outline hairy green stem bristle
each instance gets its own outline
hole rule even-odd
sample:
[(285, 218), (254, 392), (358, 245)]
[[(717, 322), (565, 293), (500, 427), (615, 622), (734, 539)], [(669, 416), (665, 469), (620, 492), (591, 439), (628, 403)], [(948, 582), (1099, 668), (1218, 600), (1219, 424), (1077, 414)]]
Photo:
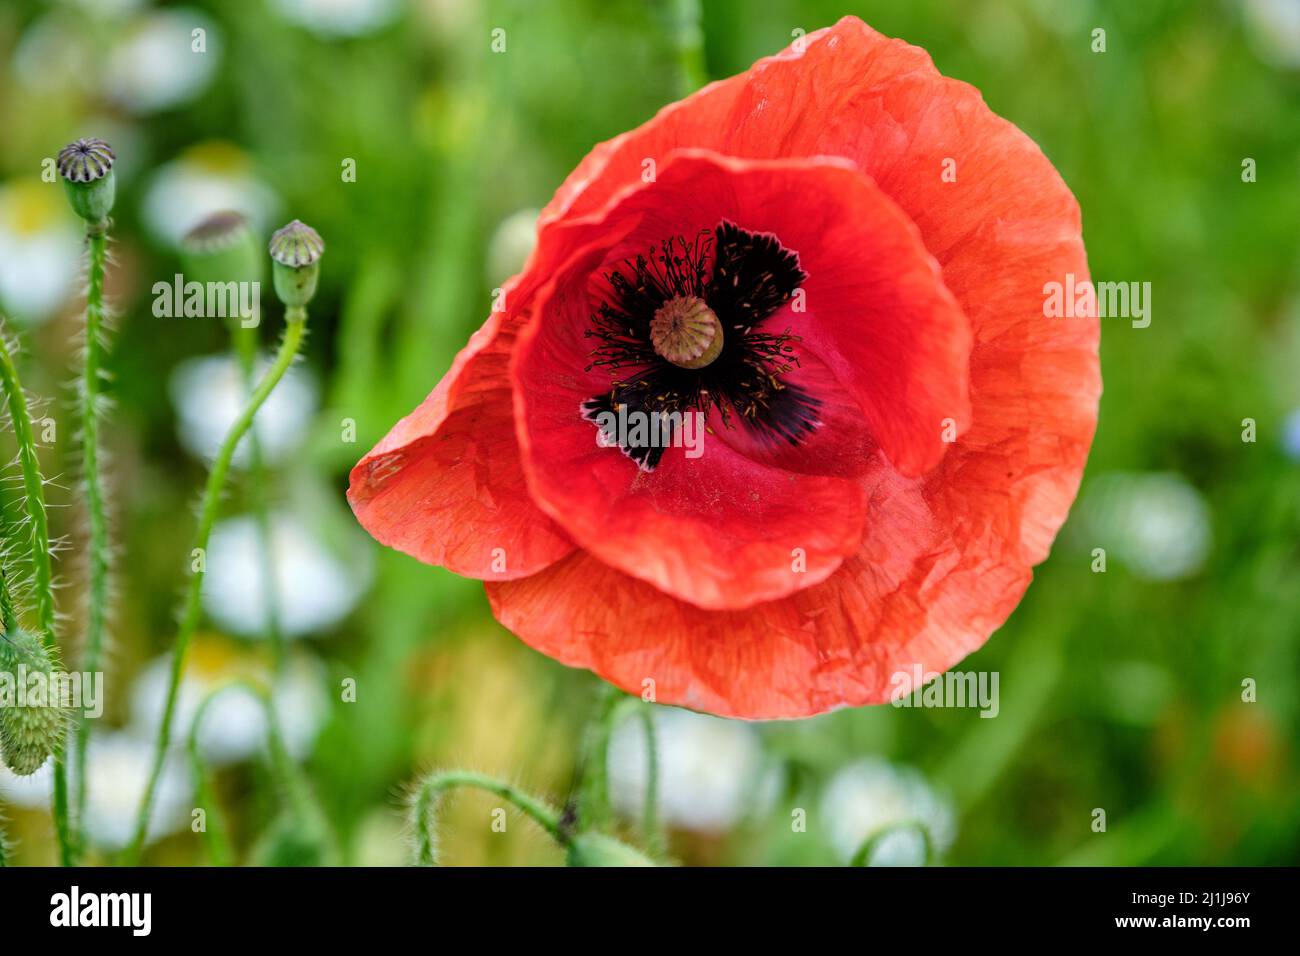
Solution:
[[(92, 233), (88, 238), (89, 253), (88, 286), (85, 319), (85, 352), (79, 391), (82, 438), (82, 467), (89, 526), (89, 592), (84, 669), (93, 675), (100, 671), (105, 639), (111, 554), (101, 473), (99, 419), (105, 327), (104, 283), (107, 255), (107, 237), (102, 233)], [(83, 715), (78, 727), (75, 748), (76, 783), (75, 804), (77, 821), (84, 820), (86, 793), (86, 757), (92, 729), (91, 721)]]
[[(192, 553), (206, 554), (209, 539), (218, 513), (222, 491), (236, 448), (251, 426), (255, 414), (285, 374), (297, 355), (305, 330), (306, 312), (304, 307), (292, 307), (286, 310), (287, 325), (276, 359), (257, 385), (240, 415), (229, 429), (216, 455), (204, 489)], [(201, 594), (204, 572), (201, 564), (191, 576), (172, 653), (169, 681), (162, 719), (159, 726), (152, 766), (139, 807), (133, 839), (127, 853), (127, 861), (138, 862), (146, 840), (149, 817), (170, 738), (187, 648), (201, 616)]]
[[(32, 425), (26, 399), (4, 328), (0, 325), (0, 380), (16, 439), (31, 532), (31, 558), (34, 592), (41, 639), (47, 651), (54, 656), (58, 655), (55, 621), (48, 519), (44, 494), (44, 480), (40, 467)], [(76, 858), (69, 817), (67, 776), (61, 747), (54, 752), (53, 804), (52, 811), (59, 847), (60, 863), (70, 866)]]
[(411, 799), (411, 818), (415, 839), (415, 864), (421, 866), (438, 866), (437, 815), (442, 796), (449, 790), (464, 787), (481, 790), (505, 799), (544, 829), (560, 846), (567, 846), (569, 841), (561, 829), (558, 812), (545, 803), (522, 790), (491, 776), (471, 771), (447, 771), (430, 774), (416, 788)]

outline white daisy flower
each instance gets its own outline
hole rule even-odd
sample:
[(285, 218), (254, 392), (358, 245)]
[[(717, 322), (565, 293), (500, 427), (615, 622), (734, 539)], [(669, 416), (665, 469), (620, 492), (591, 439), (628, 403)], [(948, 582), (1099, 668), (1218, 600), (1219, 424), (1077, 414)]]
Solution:
[[(133, 838), (136, 818), (153, 760), (153, 743), (128, 732), (97, 729), (91, 738), (86, 755), (87, 799), (83, 823), (89, 843), (111, 853), (125, 849)], [(192, 779), (179, 750), (173, 750), (166, 758), (159, 779), (147, 834), (147, 842), (153, 842), (186, 827), (192, 808)], [(29, 777), (16, 777), (0, 766), (0, 800), (33, 809), (49, 806), (52, 789), (52, 761), (48, 761), (43, 768)], [(76, 793), (75, 762), (69, 762), (69, 790)]]
[(273, 6), (287, 19), (322, 36), (357, 36), (376, 31), (391, 22), (401, 10), (398, 0), (273, 0)]
[(950, 847), (955, 835), (955, 816), (950, 802), (932, 789), (920, 772), (873, 757), (860, 760), (839, 770), (827, 784), (821, 799), (821, 816), (833, 847), (843, 861), (848, 864), (870, 839), (879, 838), (866, 863), (871, 866), (919, 866), (926, 862), (926, 843), (928, 838), (931, 859), (938, 857)]
[(1250, 42), (1262, 59), (1281, 67), (1289, 69), (1300, 68), (1300, 2), (1296, 0), (1246, 0), (1243, 7), (1246, 29)]
[[(774, 777), (765, 773), (764, 756), (757, 731), (749, 724), (675, 708), (655, 706), (651, 711), (657, 738), (658, 774), (657, 801), (661, 819), (668, 825), (703, 833), (724, 833), (751, 812), (760, 812), (772, 802)], [(640, 717), (623, 719), (611, 735), (608, 762), (612, 803), (620, 813), (633, 819), (642, 816), (647, 786), (647, 757), (645, 727)]]
[[(228, 431), (247, 403), (248, 394), (239, 361), (231, 354), (189, 358), (178, 365), (171, 376), (170, 393), (177, 412), (178, 437), (188, 452), (210, 463), (214, 459)], [(318, 389), (314, 374), (304, 364), (294, 364), (258, 411), (253, 424), (264, 461), (273, 464), (286, 459), (304, 443), (317, 407)], [(247, 465), (251, 451), (250, 437), (246, 436), (236, 448), (234, 465)], [(254, 379), (258, 378), (273, 362), (268, 354), (258, 358)]]
[[(291, 514), (277, 514), (270, 516), (276, 607), (281, 630), (286, 637), (297, 637), (329, 628), (349, 613), (368, 585), (371, 569), (369, 549), (352, 549), (345, 555), (336, 554), (313, 530)], [(213, 530), (207, 556), (202, 595), (205, 610), (224, 630), (250, 637), (265, 637), (271, 612), (258, 522), (250, 515), (221, 521)]]
[(146, 225), (158, 238), (178, 248), (184, 236), (214, 212), (235, 211), (247, 216), (256, 234), (267, 234), (280, 206), (280, 200), (271, 188), (255, 176), (250, 158), (235, 145), (220, 141), (211, 141), (191, 147), (178, 158), (160, 168), (150, 182), (143, 201), (142, 215)]
[(1109, 556), (1114, 556), (1140, 577), (1164, 582), (1194, 576), (1203, 566), (1211, 545), (1210, 510), (1199, 492), (1178, 473), (1112, 473), (1100, 476), (1089, 485), (1079, 505), (1076, 529), (1071, 538), (1089, 548), (1104, 548)]
[(16, 322), (32, 325), (45, 322), (73, 297), (81, 280), (82, 229), (70, 209), (59, 184), (48, 184), (34, 178), (11, 180), (0, 186), (0, 309)]
[[(216, 689), (226, 687), (208, 707), (197, 737), (204, 761), (218, 767), (249, 759), (265, 751), (267, 736), (266, 711), (260, 699), (244, 685), (226, 686), (239, 677), (263, 685), (270, 684), (268, 669), (256, 659), (227, 642), (201, 638), (191, 647), (178, 695), (173, 725), (173, 743), (187, 743), (198, 707)], [(328, 703), (322, 666), (314, 658), (295, 654), (272, 691), (271, 699), (286, 749), (298, 761), (307, 756), (327, 715)], [(171, 656), (166, 654), (147, 665), (136, 678), (130, 692), (132, 727), (138, 735), (152, 740), (162, 718), (170, 676)]]
[(171, 8), (150, 12), (133, 22), (124, 32), (108, 56), (105, 73), (105, 86), (110, 97), (131, 112), (141, 114), (157, 112), (194, 99), (208, 86), (216, 72), (220, 54), (219, 34), (211, 20), (200, 12), (185, 8)]

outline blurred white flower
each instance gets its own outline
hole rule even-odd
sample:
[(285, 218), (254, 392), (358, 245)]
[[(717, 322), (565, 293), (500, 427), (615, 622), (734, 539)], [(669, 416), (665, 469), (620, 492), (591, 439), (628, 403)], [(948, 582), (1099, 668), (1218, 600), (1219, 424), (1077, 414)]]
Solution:
[[(205, 762), (219, 766), (248, 759), (264, 751), (267, 735), (266, 712), (260, 700), (248, 688), (237, 684), (222, 691), (208, 708), (197, 738)], [(289, 659), (284, 672), (272, 691), (271, 698), (286, 749), (297, 760), (308, 756), (327, 713), (328, 701), (324, 686), (324, 672), (319, 662), (302, 654)], [(216, 641), (195, 641), (179, 690), (173, 726), (173, 743), (187, 742), (195, 715), (203, 700), (213, 691), (243, 677), (264, 685), (270, 682), (267, 668)], [(138, 675), (131, 689), (132, 729), (142, 738), (153, 739), (160, 724), (170, 677), (170, 655), (153, 660)]]
[(97, 80), (95, 73), (85, 69), (85, 64), (93, 61), (94, 53), (89, 39), (83, 31), (76, 29), (75, 20), (57, 11), (40, 18), (19, 33), (12, 57), (12, 70), (19, 82), (30, 89), (48, 93), (52, 90), (73, 89), (89, 90), (93, 88)]
[(186, 7), (148, 12), (128, 27), (108, 56), (105, 81), (110, 97), (133, 113), (149, 113), (166, 109), (194, 98), (208, 86), (216, 72), (219, 55), (219, 35), (212, 21), (204, 14)]
[(955, 835), (955, 816), (950, 802), (932, 789), (920, 772), (908, 767), (896, 766), (878, 758), (867, 758), (843, 767), (831, 778), (822, 795), (821, 814), (826, 823), (831, 844), (844, 862), (850, 862), (865, 842), (880, 836), (866, 863), (871, 866), (918, 866), (926, 863), (925, 842), (928, 834), (932, 858), (937, 858), (950, 847)]
[(1252, 45), (1261, 58), (1275, 65), (1285, 68), (1300, 68), (1300, 0), (1246, 0), (1244, 7), (1246, 31)]
[(46, 762), (35, 774), (20, 776), (13, 773), (4, 764), (0, 762), (0, 802), (27, 809), (38, 809), (49, 806), (52, 783), (52, 763), (48, 758)]
[(273, 0), (273, 5), (285, 18), (321, 35), (356, 36), (375, 31), (391, 22), (400, 10), (399, 0)]
[[(674, 708), (655, 706), (651, 711), (657, 738), (658, 774), (657, 798), (660, 815), (666, 824), (697, 832), (720, 833), (730, 829), (751, 811), (760, 812), (772, 802), (774, 777), (765, 773), (762, 747), (756, 730), (749, 724)], [(608, 760), (611, 796), (615, 808), (626, 817), (640, 818), (645, 804), (647, 773), (646, 735), (643, 722), (638, 716), (622, 720), (611, 736)]]
[(178, 248), (182, 239), (192, 228), (215, 212), (230, 210), (246, 215), (256, 233), (267, 234), (281, 202), (272, 189), (254, 175), (251, 160), (242, 150), (230, 143), (214, 141), (192, 146), (178, 158), (160, 168), (151, 180), (142, 204), (142, 215), (147, 226), (160, 239)]
[(61, 185), (44, 183), (34, 178), (12, 180), (0, 186), (0, 306), (14, 321), (25, 324), (39, 324), (49, 319), (73, 294), (81, 277), (82, 230), (66, 202)]
[[(371, 565), (367, 548), (349, 549), (346, 561), (329, 549), (319, 536), (291, 514), (277, 514), (270, 516), (275, 605), (282, 633), (290, 638), (324, 630), (343, 618), (353, 607), (369, 583)], [(227, 631), (251, 637), (264, 638), (271, 614), (258, 522), (249, 515), (220, 522), (213, 531), (207, 556), (202, 595), (205, 611)]]
[[(89, 842), (106, 852), (123, 850), (133, 837), (136, 817), (153, 759), (153, 743), (126, 732), (97, 728), (86, 751), (87, 801), (83, 823)], [(177, 831), (186, 825), (192, 805), (192, 780), (179, 751), (173, 750), (167, 755), (159, 779), (147, 834), (149, 843)], [(33, 809), (49, 806), (52, 788), (52, 761), (48, 761), (43, 768), (29, 777), (16, 777), (0, 766), (0, 797), (15, 805)], [(75, 764), (69, 763), (69, 788), (75, 792)]]
[(1075, 538), (1088, 548), (1099, 547), (1126, 565), (1138, 576), (1159, 581), (1175, 580), (1193, 575), (1203, 566), (1211, 544), (1210, 512), (1200, 493), (1177, 473), (1112, 473), (1100, 476), (1089, 485), (1079, 507)]
[[(239, 362), (232, 354), (191, 358), (180, 363), (171, 375), (170, 392), (177, 414), (178, 438), (189, 452), (209, 462), (213, 460), (229, 429), (246, 404), (247, 392)], [(306, 365), (294, 364), (256, 414), (254, 426), (264, 460), (272, 464), (287, 458), (305, 441), (316, 407), (318, 391), (315, 377)], [(246, 435), (237, 448), (233, 462), (238, 466), (247, 465), (251, 451), (251, 443)], [(260, 355), (257, 364), (256, 379), (272, 363), (270, 355)]]
[(1282, 443), (1284, 451), (1292, 460), (1300, 462), (1300, 408), (1296, 408), (1284, 419)]
[(504, 219), (497, 227), (489, 242), (486, 259), (486, 270), (488, 283), (494, 288), (520, 272), (536, 243), (536, 228), (540, 210), (530, 208), (517, 211)]

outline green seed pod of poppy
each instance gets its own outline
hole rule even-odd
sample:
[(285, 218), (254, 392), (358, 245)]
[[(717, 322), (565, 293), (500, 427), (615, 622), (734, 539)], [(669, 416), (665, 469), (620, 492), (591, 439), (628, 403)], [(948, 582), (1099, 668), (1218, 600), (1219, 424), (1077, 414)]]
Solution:
[(184, 265), (188, 277), (200, 282), (259, 282), (264, 274), (264, 262), (255, 237), (246, 217), (237, 211), (219, 211), (206, 217), (185, 235), (181, 243)]
[(78, 139), (59, 152), (56, 164), (72, 207), (77, 214), (88, 223), (90, 231), (101, 232), (106, 230), (115, 199), (115, 182), (112, 168), (116, 156), (108, 143), (98, 138)]
[(585, 833), (573, 837), (568, 846), (567, 865), (573, 867), (654, 867), (656, 863), (640, 852), (616, 839), (597, 833)]
[(295, 219), (273, 234), (269, 246), (272, 263), (273, 282), (277, 295), (286, 307), (305, 307), (315, 295), (319, 274), (319, 262), (324, 250), (323, 240), (314, 229)]
[(0, 674), (9, 675), (16, 689), (22, 683), (24, 695), (30, 694), (30, 676), (34, 674), (46, 675), (45, 694), (38, 699), (24, 698), (16, 693), (13, 698), (0, 701), (0, 753), (6, 766), (17, 775), (26, 776), (35, 773), (61, 745), (67, 728), (67, 711), (60, 700), (52, 699), (54, 681), (50, 679), (58, 667), (39, 637), (15, 628), (0, 636)]

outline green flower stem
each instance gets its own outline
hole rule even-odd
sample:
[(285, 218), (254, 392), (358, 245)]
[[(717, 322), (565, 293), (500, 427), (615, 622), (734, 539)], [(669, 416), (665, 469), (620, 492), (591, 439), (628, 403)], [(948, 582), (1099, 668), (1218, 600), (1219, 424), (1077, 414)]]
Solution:
[[(274, 363), (255, 388), (244, 409), (227, 434), (214, 461), (204, 491), (193, 551), (205, 553), (219, 507), (222, 490), (236, 448), (251, 426), (255, 414), (285, 374), (297, 355), (305, 331), (306, 309), (300, 306), (286, 309), (286, 330)], [(140, 805), (134, 837), (127, 854), (127, 862), (137, 863), (142, 853), (155, 792), (166, 754), (188, 644), (200, 620), (203, 570), (196, 570), (192, 574), (172, 655), (170, 679), (163, 716), (157, 737), (153, 764)]]
[(657, 736), (653, 712), (649, 706), (640, 706), (639, 712), (644, 730), (647, 754), (646, 787), (643, 808), (643, 835), (648, 853), (652, 857), (660, 857), (664, 851), (664, 841), (658, 818), (657, 792), (658, 788), (658, 767)]
[(269, 689), (256, 681), (238, 677), (211, 690), (203, 699), (195, 712), (188, 736), (187, 749), (195, 780), (199, 804), (207, 809), (208, 826), (204, 833), (204, 838), (215, 866), (230, 866), (233, 859), (233, 854), (210, 778), (203, 763), (199, 740), (202, 724), (210, 708), (219, 697), (234, 689), (246, 690), (254, 695), (263, 708), (267, 721), (268, 748), (272, 772), (278, 785), (290, 799), (295, 812), (301, 817), (318, 817), (317, 809), (306, 785), (288, 753)]
[(929, 832), (926, 826), (918, 821), (905, 821), (882, 828), (865, 839), (855, 853), (850, 863), (852, 867), (867, 867), (871, 854), (885, 838), (897, 832), (912, 831), (918, 832), (924, 842), (924, 865), (928, 865), (932, 862), (933, 848)]
[(618, 688), (602, 682), (594, 710), (587, 731), (580, 779), (577, 812), (577, 830), (604, 829), (611, 816), (607, 770), (609, 741), (624, 695)]
[[(110, 551), (102, 483), (99, 467), (99, 403), (101, 392), (101, 368), (104, 328), (104, 280), (107, 252), (107, 238), (101, 231), (89, 234), (89, 279), (86, 309), (86, 345), (80, 393), (80, 412), (83, 435), (82, 457), (89, 521), (89, 592), (85, 668), (91, 675), (100, 671), (107, 614)], [(86, 757), (92, 724), (83, 714), (79, 724), (75, 745), (76, 787), (75, 800), (76, 820), (83, 821), (86, 796)]]
[(437, 866), (436, 814), (442, 794), (457, 787), (467, 787), (482, 790), (507, 800), (542, 827), (560, 846), (567, 846), (570, 841), (561, 828), (557, 811), (531, 795), (495, 778), (473, 771), (449, 771), (430, 775), (419, 785), (413, 804), (416, 839), (416, 864), (422, 866)]
[(701, 21), (702, 13), (700, 0), (669, 0), (669, 10), (671, 37), (677, 57), (682, 95), (690, 94), (707, 84), (708, 78), (704, 54), (704, 39)]
[(18, 622), (17, 614), (10, 589), (8, 585), (8, 579), (4, 567), (0, 566), (0, 623), (6, 633), (16, 627)]
[[(249, 463), (250, 499), (258, 534), (262, 563), (262, 576), (265, 583), (267, 603), (267, 621), (266, 634), (271, 653), (273, 675), (283, 674), (285, 659), (285, 645), (280, 620), (279, 596), (276, 585), (273, 534), (267, 504), (265, 469), (261, 445), (254, 427), (249, 434)], [(237, 353), (246, 390), (251, 394), (255, 384), (255, 372), (257, 341), (252, 330), (236, 324), (234, 335)]]
[(202, 724), (210, 708), (219, 696), (236, 687), (245, 687), (261, 697), (263, 691), (250, 681), (238, 680), (215, 688), (204, 697), (195, 711), (188, 736), (187, 749), (195, 783), (196, 805), (206, 810), (206, 823), (202, 836), (213, 865), (223, 867), (232, 865), (234, 854), (211, 779), (203, 763), (199, 746), (199, 735)]
[[(17, 443), (32, 537), (33, 586), (42, 641), (52, 656), (59, 653), (54, 629), (55, 611), (53, 596), (48, 520), (43, 490), (43, 483), (27, 401), (8, 345), (0, 328), (0, 386), (4, 391)], [(54, 753), (53, 804), (52, 811), (59, 847), (60, 863), (72, 866), (75, 856), (69, 820), (67, 776), (63, 750)]]

